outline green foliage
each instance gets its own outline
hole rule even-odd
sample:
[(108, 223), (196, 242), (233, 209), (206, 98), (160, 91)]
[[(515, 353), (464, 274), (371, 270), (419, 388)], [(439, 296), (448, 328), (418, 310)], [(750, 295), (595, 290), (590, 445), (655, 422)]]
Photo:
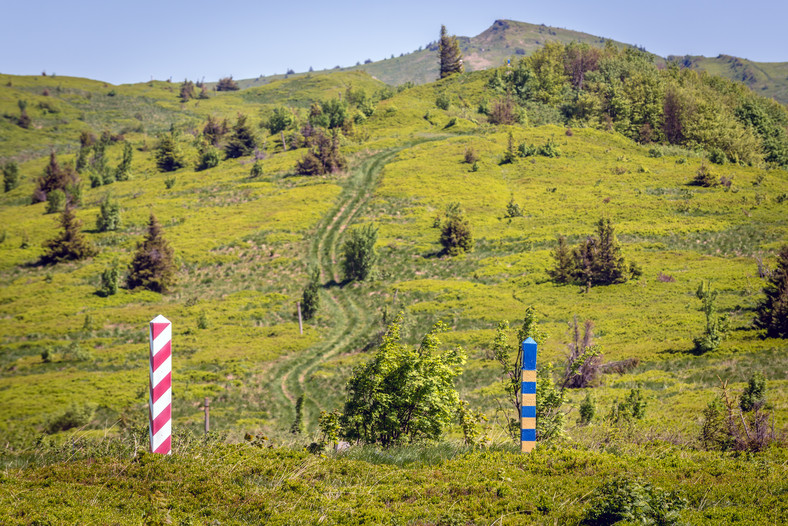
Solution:
[(704, 314), (706, 322), (705, 330), (703, 334), (693, 339), (695, 352), (702, 354), (706, 352), (716, 350), (725, 338), (727, 334), (729, 325), (727, 315), (717, 315), (716, 299), (719, 292), (712, 289), (709, 281), (702, 281), (699, 285), (695, 295), (703, 302), (701, 309)]
[(151, 213), (146, 235), (142, 242), (138, 244), (137, 249), (129, 268), (129, 272), (126, 282), (129, 289), (144, 288), (156, 292), (164, 293), (169, 291), (175, 283), (175, 274), (176, 270), (172, 248), (164, 238), (162, 228), (155, 216)]
[(755, 372), (749, 379), (747, 384), (740, 398), (739, 404), (742, 411), (747, 412), (753, 411), (764, 407), (766, 403), (765, 393), (766, 391), (766, 378), (759, 372)]
[(8, 161), (3, 164), (2, 170), (3, 174), (4, 192), (9, 192), (18, 186), (19, 182), (19, 171), (18, 164), (14, 161)]
[(461, 374), (465, 358), (464, 351), (460, 348), (439, 352), (440, 342), (438, 335), (447, 329), (440, 321), (427, 333), (418, 348), (409, 348), (400, 339), (403, 317), (400, 313), (388, 327), (383, 342), (370, 361), (355, 368), (347, 384), (347, 394), (341, 419), (342, 433), (348, 440), (390, 447), (401, 443), (440, 438), (445, 428), (454, 420), (459, 404), (459, 397), (454, 386), (454, 379)]
[(645, 414), (647, 403), (642, 394), (642, 387), (639, 383), (634, 389), (633, 387), (623, 401), (615, 400), (611, 407), (611, 411), (606, 418), (613, 423), (629, 423), (635, 420), (642, 420)]
[(197, 328), (200, 330), (204, 330), (208, 328), (210, 324), (209, 325), (209, 320), (206, 311), (202, 310), (198, 315), (197, 324)]
[(45, 168), (43, 176), (38, 179), (32, 199), (32, 203), (47, 201), (48, 194), (55, 190), (60, 190), (67, 194), (73, 193), (73, 190), (80, 181), (75, 171), (69, 166), (62, 166), (58, 163), (54, 150), (50, 154), (49, 164)]
[(501, 161), (501, 164), (509, 164), (513, 163), (517, 161), (517, 156), (515, 150), (512, 132), (510, 131), (508, 134), (507, 144), (507, 148)]
[(566, 363), (562, 388), (584, 388), (593, 386), (598, 378), (602, 357), (601, 349), (593, 342), (593, 329), (594, 325), (591, 320), (586, 320), (583, 326), (583, 334), (582, 339), (576, 314), (569, 326), (571, 338), (568, 348), (567, 363)]
[(53, 434), (58, 432), (76, 428), (80, 428), (89, 424), (93, 418), (95, 413), (95, 406), (88, 404), (71, 404), (65, 411), (55, 416), (47, 423), (45, 431), (49, 434)]
[(97, 249), (85, 239), (80, 229), (81, 223), (76, 217), (73, 207), (67, 204), (60, 216), (59, 220), (62, 230), (58, 236), (44, 243), (45, 252), (40, 259), (40, 263), (45, 265), (68, 261), (85, 259), (94, 256), (98, 253)]
[(318, 426), (321, 436), (321, 441), (323, 445), (330, 444), (335, 444), (339, 441), (340, 433), (342, 432), (341, 421), (343, 416), (336, 410), (331, 412), (321, 411), (318, 420)]
[(99, 213), (96, 219), (96, 228), (99, 232), (114, 231), (120, 227), (121, 221), (121, 210), (120, 203), (107, 194), (101, 202)]
[(492, 107), (488, 109), (482, 108), (488, 116), (490, 124), (503, 125), (513, 125), (519, 123), (525, 123), (526, 119), (524, 110), (518, 106), (515, 100), (508, 94), (506, 96), (497, 98), (492, 102)]
[(733, 445), (733, 438), (728, 431), (728, 419), (722, 399), (719, 397), (714, 397), (708, 404), (702, 413), (702, 420), (699, 438), (700, 443), (703, 448), (709, 450), (718, 450), (725, 451), (731, 449)]
[(473, 165), (475, 163), (480, 159), (477, 153), (474, 148), (469, 146), (465, 149), (463, 161), (465, 163)]
[(444, 110), (448, 110), (451, 104), (451, 98), (444, 92), (440, 92), (436, 98), (435, 105), (440, 109)]
[(342, 266), (346, 281), (363, 281), (369, 277), (373, 267), (377, 260), (377, 253), (375, 249), (375, 243), (377, 242), (378, 230), (373, 224), (368, 224), (362, 227), (352, 229), (343, 245), (342, 254)]
[(345, 123), (348, 117), (348, 106), (347, 102), (339, 99), (326, 99), (313, 103), (309, 111), (308, 121), (312, 126), (333, 129), (342, 127)]
[(293, 125), (295, 121), (292, 112), (289, 108), (281, 107), (277, 107), (273, 109), (272, 113), (267, 122), (266, 125), (271, 135), (280, 133), (289, 128)]
[(179, 95), (182, 102), (187, 102), (191, 99), (196, 98), (195, 86), (193, 82), (187, 79), (186, 78), (180, 87)]
[(227, 158), (235, 158), (243, 156), (251, 155), (257, 147), (257, 139), (252, 129), (251, 125), (247, 124), (247, 119), (246, 115), (239, 113), (237, 117), (236, 124), (232, 127), (232, 132), (224, 148)]
[(555, 266), (547, 271), (555, 283), (572, 283), (575, 273), (575, 262), (572, 251), (566, 241), (566, 237), (562, 235), (558, 237), (556, 246), (552, 254), (551, 254), (555, 261)]
[(173, 131), (159, 135), (155, 151), (156, 164), (159, 170), (163, 172), (170, 172), (184, 167), (185, 163), (182, 151), (178, 141), (178, 135)]
[(100, 286), (97, 292), (100, 296), (106, 297), (114, 295), (117, 293), (119, 286), (121, 274), (120, 266), (117, 259), (115, 259), (110, 267), (106, 268), (102, 273)]
[(767, 278), (767, 283), (763, 290), (766, 297), (760, 301), (756, 309), (755, 326), (766, 331), (768, 337), (788, 338), (788, 245), (783, 245), (778, 254), (776, 267)]
[(590, 390), (579, 406), (579, 411), (578, 424), (583, 425), (588, 425), (593, 419), (596, 413), (596, 400)]
[(553, 365), (549, 361), (546, 365), (539, 367), (537, 372), (536, 395), (536, 441), (541, 442), (549, 442), (564, 437), (565, 413), (560, 409), (567, 401), (563, 391), (556, 388), (553, 378)]
[(456, 37), (448, 35), (446, 28), (442, 24), (440, 33), (439, 46), (440, 79), (442, 79), (457, 73), (462, 73), (464, 69), (462, 61), (462, 55), (460, 51), (459, 43)]
[(115, 179), (118, 181), (128, 181), (131, 177), (131, 165), (133, 158), (133, 149), (130, 142), (124, 142), (124, 147), (122, 157), (115, 173)]
[(507, 218), (514, 218), (523, 216), (523, 211), (519, 204), (515, 202), (513, 194), (507, 204), (506, 211), (504, 217)]
[(310, 273), (310, 278), (308, 283), (303, 292), (301, 302), (301, 309), (304, 320), (310, 320), (316, 315), (320, 307), (320, 298), (319, 294), (320, 282), (320, 272), (318, 268), (313, 268)]
[(66, 204), (66, 194), (60, 189), (54, 189), (47, 194), (47, 198), (46, 213), (49, 214), (61, 212), (64, 208)]
[(709, 166), (704, 162), (699, 167), (691, 184), (703, 187), (712, 187), (720, 185), (720, 177), (713, 173)]
[(311, 148), (296, 165), (296, 173), (303, 175), (322, 175), (339, 172), (345, 169), (347, 165), (347, 161), (340, 151), (339, 146), (339, 137), (336, 131), (329, 138), (326, 134), (319, 130), (315, 130), (310, 140)]
[(441, 224), (441, 231), (439, 240), (444, 252), (450, 256), (456, 256), (463, 253), (472, 252), (474, 243), (469, 221), (461, 209), (459, 203), (452, 203), (447, 207), (445, 220)]
[(195, 169), (198, 171), (209, 169), (218, 166), (221, 160), (219, 150), (211, 144), (202, 143), (200, 147), (199, 152), (199, 159)]
[(653, 526), (681, 525), (679, 512), (688, 506), (686, 500), (674, 492), (667, 492), (649, 484), (623, 477), (619, 477), (604, 484), (596, 490), (589, 504), (581, 524), (591, 526), (604, 526), (621, 523), (638, 524)]
[(209, 115), (205, 125), (203, 128), (203, 137), (207, 143), (213, 146), (218, 147), (229, 130), (229, 126), (226, 119), (222, 119), (221, 123), (218, 119), (211, 115)]
[(457, 412), (458, 414), (458, 421), (463, 433), (463, 443), (468, 446), (476, 446), (486, 441), (486, 436), (482, 436), (482, 432), (480, 428), (480, 423), (487, 420), (484, 413), (471, 409), (468, 402), (460, 399)]
[(262, 164), (259, 160), (256, 160), (253, 164), (251, 169), (250, 172), (250, 176), (251, 178), (255, 178), (259, 177), (263, 175), (263, 171)]

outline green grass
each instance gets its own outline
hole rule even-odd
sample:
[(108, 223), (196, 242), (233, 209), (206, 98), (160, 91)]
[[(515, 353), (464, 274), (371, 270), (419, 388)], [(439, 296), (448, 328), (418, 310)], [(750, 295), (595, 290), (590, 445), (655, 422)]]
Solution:
[[(403, 90), (378, 104), (374, 116), (353, 128), (341, 145), (351, 164), (346, 173), (312, 178), (292, 174), (304, 150), (284, 151), (260, 128), (263, 177), (250, 178), (251, 157), (222, 161), (217, 167), (196, 173), (193, 135), (210, 114), (234, 122), (236, 112), (245, 111), (257, 127), (275, 105), (292, 105), (303, 113), (313, 100), (335, 96), (350, 85), (373, 92), (381, 83), (362, 74), (341, 72), (283, 79), (236, 93), (212, 93), (208, 100), (180, 103), (174, 83), (158, 82), (114, 87), (83, 79), (3, 76), (0, 80), (0, 112), (14, 112), (17, 98), (51, 101), (70, 122), (57, 124), (38, 110), (30, 112), (41, 127), (23, 131), (9, 119), (1, 121), (0, 155), (20, 161), (21, 186), (0, 196), (0, 362), (0, 438), (3, 464), (27, 468), (2, 472), (4, 522), (78, 522), (76, 503), (101, 501), (87, 522), (140, 522), (142, 508), (158, 514), (168, 507), (140, 496), (152, 490), (184, 497), (169, 511), (175, 519), (237, 523), (260, 521), (361, 522), (362, 510), (370, 522), (437, 523), (485, 522), (528, 515), (535, 523), (577, 523), (597, 486), (624, 471), (682, 493), (692, 504), (681, 516), (690, 523), (745, 519), (779, 522), (786, 510), (771, 505), (780, 496), (785, 450), (778, 448), (752, 460), (697, 451), (701, 411), (716, 394), (720, 378), (738, 393), (754, 371), (765, 373), (777, 433), (784, 433), (788, 406), (785, 340), (765, 339), (750, 324), (765, 282), (757, 275), (756, 256), (769, 265), (788, 236), (788, 202), (778, 199), (788, 185), (788, 171), (728, 164), (711, 168), (734, 181), (729, 189), (689, 186), (702, 160), (690, 152), (667, 147), (661, 157), (615, 133), (550, 126), (492, 127), (476, 108), (487, 95), (484, 74), (473, 73)], [(450, 429), (449, 443), (387, 451), (360, 448), (327, 460), (298, 451), (316, 437), (318, 412), (341, 407), (345, 382), (398, 311), (406, 311), (404, 338), (415, 345), (437, 319), (448, 323), (447, 345), (463, 345), (469, 359), (458, 385), (461, 396), (486, 414), (490, 450), (476, 453), (457, 445), (460, 428)], [(548, 335), (538, 361), (563, 367), (572, 316), (593, 320), (605, 361), (636, 359), (640, 365), (623, 375), (606, 374), (594, 391), (601, 416), (640, 382), (648, 404), (644, 421), (623, 430), (599, 420), (584, 428), (574, 422), (585, 390), (569, 392), (567, 437), (561, 450), (524, 458), (514, 452), (500, 425), (500, 371), (488, 357), (497, 324), (506, 318), (514, 334), (528, 305), (533, 305)], [(87, 238), (102, 250), (94, 259), (45, 267), (34, 264), (57, 229), (57, 215), (45, 214), (45, 204), (28, 204), (54, 145), (62, 162), (73, 162), (81, 130), (118, 132), (134, 121), (142, 124), (125, 134), (134, 147), (133, 180), (85, 190), (78, 214)], [(211, 398), (212, 428), (238, 443), (246, 433), (264, 433), (279, 447), (271, 451), (236, 445), (183, 448), (175, 459), (132, 459), (129, 442), (112, 442), (145, 424), (148, 374), (147, 322), (159, 313), (173, 321), (174, 428), (181, 441), (202, 427), (202, 399)], [(583, 292), (579, 286), (554, 284), (547, 273), (556, 236), (565, 234), (573, 245), (591, 233), (603, 215), (611, 218), (627, 259), (637, 262), (644, 272), (637, 280)], [(124, 290), (111, 297), (97, 296), (101, 272), (116, 259), (125, 269), (153, 211), (157, 216), (179, 264), (178, 283), (171, 294)], [(371, 222), (379, 227), (379, 262), (367, 282), (342, 284), (341, 247), (348, 229)], [(711, 280), (733, 329), (719, 350), (701, 357), (692, 354), (692, 340), (705, 326), (695, 290), (701, 280)], [(462, 204), (476, 241), (475, 251), (453, 258), (441, 256), (435, 219), (454, 201)], [(178, 489), (153, 472), (186, 478), (202, 455), (217, 462), (216, 501), (237, 503), (235, 514), (211, 505), (203, 515), (195, 515), (200, 476)], [(157, 130), (178, 126), (188, 166), (170, 174), (158, 173), (152, 151)], [(321, 310), (300, 335), (295, 311), (312, 264), (321, 271)], [(96, 417), (82, 430), (42, 436), (46, 425), (75, 402), (95, 405)], [(510, 131), (516, 143), (541, 145), (552, 139), (562, 153), (558, 158), (532, 157), (501, 165)], [(101, 233), (94, 228), (100, 202), (108, 192), (122, 204), (120, 230)], [(296, 397), (305, 393), (304, 436), (289, 435)], [(514, 497), (538, 478), (548, 477), (539, 494), (521, 502)], [(107, 434), (98, 445), (58, 449), (61, 442)], [(512, 197), (524, 210), (524, 217), (504, 218), (506, 205)], [(480, 156), (476, 172), (462, 160), (469, 146)], [(111, 167), (120, 160), (121, 143), (107, 148)], [(452, 100), (448, 110), (437, 109), (436, 98), (446, 92)], [(102, 459), (95, 464), (78, 458), (91, 452)], [(90, 485), (70, 484), (67, 477), (84, 477)], [(47, 505), (35, 507), (31, 494), (41, 495)]]

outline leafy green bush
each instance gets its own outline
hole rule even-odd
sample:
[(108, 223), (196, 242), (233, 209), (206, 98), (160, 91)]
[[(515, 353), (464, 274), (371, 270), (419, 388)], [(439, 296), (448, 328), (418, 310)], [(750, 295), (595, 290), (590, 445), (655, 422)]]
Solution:
[(347, 384), (347, 395), (341, 420), (343, 436), (351, 441), (357, 441), (389, 447), (406, 441), (412, 442), (424, 439), (437, 439), (455, 418), (460, 398), (454, 386), (454, 379), (461, 374), (466, 355), (460, 347), (439, 353), (440, 341), (438, 335), (447, 329), (440, 321), (426, 334), (418, 348), (411, 350), (400, 341), (403, 317), (400, 313), (389, 326), (381, 345), (371, 360), (364, 365), (355, 368)]
[(294, 122), (292, 111), (284, 107), (275, 107), (266, 124), (267, 127), (272, 135), (282, 132), (292, 126)]
[(579, 411), (578, 424), (583, 425), (588, 425), (593, 419), (596, 413), (596, 401), (591, 392), (588, 392), (579, 406)]
[(210, 144), (205, 144), (200, 149), (200, 154), (196, 169), (198, 171), (209, 169), (218, 166), (221, 160), (219, 150)]
[(317, 314), (320, 305), (319, 288), (320, 272), (318, 268), (314, 268), (310, 273), (310, 277), (309, 282), (302, 293), (301, 306), (302, 315), (305, 320), (310, 320)]
[(444, 110), (448, 110), (451, 104), (451, 100), (448, 94), (442, 91), (436, 98), (435, 105), (440, 109)]
[(101, 275), (101, 281), (99, 290), (97, 291), (100, 296), (108, 297), (117, 293), (120, 280), (120, 268), (117, 259), (115, 259), (112, 265), (104, 270)]
[(55, 189), (47, 194), (47, 198), (46, 213), (50, 214), (60, 212), (62, 211), (66, 203), (66, 196), (63, 190), (59, 189)]
[(589, 504), (581, 524), (591, 526), (606, 526), (625, 521), (631, 524), (636, 524), (660, 526), (680, 525), (679, 512), (687, 506), (686, 500), (674, 492), (666, 492), (646, 482), (642, 482), (624, 477), (620, 477), (606, 483), (597, 489)]

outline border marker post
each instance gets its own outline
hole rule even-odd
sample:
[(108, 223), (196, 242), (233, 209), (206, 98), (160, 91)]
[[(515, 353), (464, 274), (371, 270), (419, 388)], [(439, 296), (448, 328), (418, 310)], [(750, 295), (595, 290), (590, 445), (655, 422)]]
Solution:
[(172, 397), (171, 374), (172, 369), (171, 348), (172, 329), (171, 322), (161, 315), (159, 315), (150, 322), (150, 382), (149, 386), (150, 398), (149, 408), (150, 428), (150, 449), (151, 453), (171, 454), (171, 412)]
[(522, 344), (523, 359), (522, 364), (521, 404), (521, 452), (531, 452), (535, 446), (536, 440), (536, 380), (537, 344), (530, 336)]

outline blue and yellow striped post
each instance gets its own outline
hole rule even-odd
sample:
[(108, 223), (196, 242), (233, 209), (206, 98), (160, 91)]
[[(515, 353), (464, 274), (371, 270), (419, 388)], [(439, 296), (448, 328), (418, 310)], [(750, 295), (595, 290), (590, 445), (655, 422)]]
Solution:
[(536, 442), (536, 372), (537, 344), (530, 336), (522, 344), (523, 359), (522, 372), (521, 397), (521, 452), (531, 452)]

